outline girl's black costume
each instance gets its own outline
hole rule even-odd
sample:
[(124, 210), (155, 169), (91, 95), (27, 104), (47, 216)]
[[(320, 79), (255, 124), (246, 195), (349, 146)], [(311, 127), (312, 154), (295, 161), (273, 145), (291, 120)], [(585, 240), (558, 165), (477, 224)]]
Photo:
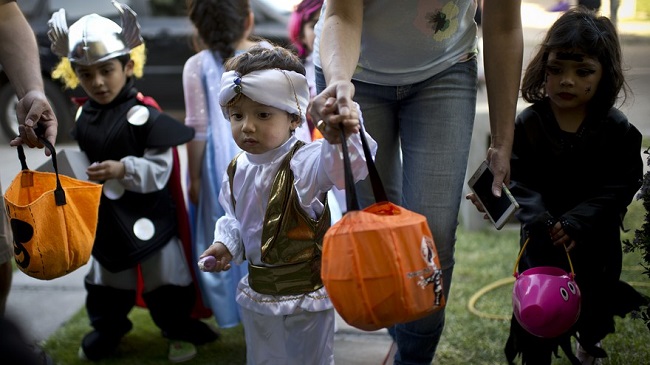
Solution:
[[(146, 149), (168, 149), (193, 139), (194, 130), (145, 103), (130, 79), (115, 100), (103, 106), (90, 99), (85, 102), (78, 117), (72, 134), (90, 161), (120, 160), (127, 156), (143, 157)], [(92, 255), (107, 271), (116, 272), (133, 268), (159, 250), (178, 234), (176, 207), (168, 186), (150, 193), (141, 193), (125, 190), (123, 195), (117, 199), (102, 194), (100, 205), (97, 232)], [(113, 351), (121, 339), (132, 327), (127, 315), (136, 302), (136, 291), (95, 284), (86, 279), (85, 287), (87, 291), (86, 308), (94, 330), (84, 337), (82, 344), (85, 355), (92, 360), (98, 360)], [(190, 317), (196, 296), (194, 285), (180, 286), (167, 284), (143, 294), (142, 297), (156, 325), (160, 327), (165, 337), (200, 344), (215, 340), (218, 335), (204, 323)], [(152, 236), (143, 238), (134, 232), (135, 222), (143, 217), (154, 223)], [(161, 275), (173, 268), (161, 268)], [(144, 118), (136, 118), (132, 114), (144, 115)]]
[(510, 335), (504, 350), (511, 365), (518, 354), (522, 356), (522, 364), (550, 364), (554, 353), (561, 347), (573, 364), (580, 364), (571, 349), (571, 336), (575, 336), (585, 350), (595, 357), (606, 357), (606, 352), (595, 345), (608, 334), (614, 332), (614, 314), (622, 317), (650, 301), (627, 284), (619, 280), (622, 268), (622, 249), (620, 234), (623, 218), (632, 199), (641, 186), (643, 174), (643, 164), (640, 152), (642, 135), (619, 110), (612, 108), (604, 115), (588, 115), (576, 133), (569, 133), (561, 130), (546, 99), (524, 110), (516, 120), (511, 166), (512, 192), (521, 207), (515, 215), (521, 223), (521, 245), (530, 236), (530, 241), (519, 263), (519, 272), (538, 266), (555, 266), (570, 270), (564, 248), (553, 245), (548, 232), (549, 228), (559, 221), (567, 234), (576, 241), (576, 246), (570, 253), (582, 299), (580, 316), (576, 324), (566, 333), (558, 338), (546, 339), (535, 337), (522, 328), (513, 316), (511, 323)]

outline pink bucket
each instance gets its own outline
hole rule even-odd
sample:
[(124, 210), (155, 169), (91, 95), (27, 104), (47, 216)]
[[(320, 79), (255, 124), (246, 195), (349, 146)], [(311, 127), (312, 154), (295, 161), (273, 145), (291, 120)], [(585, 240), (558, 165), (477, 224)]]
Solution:
[[(519, 274), (515, 271), (514, 275), (516, 279), (513, 288), (512, 304), (515, 317), (522, 327), (530, 333), (536, 336), (546, 338), (556, 337), (564, 333), (574, 325), (580, 314), (581, 296), (580, 291), (574, 279), (575, 275), (571, 265), (571, 274), (557, 267), (542, 266), (529, 269)], [(526, 248), (527, 240), (522, 248), (522, 252)], [(521, 256), (520, 252), (517, 264)]]

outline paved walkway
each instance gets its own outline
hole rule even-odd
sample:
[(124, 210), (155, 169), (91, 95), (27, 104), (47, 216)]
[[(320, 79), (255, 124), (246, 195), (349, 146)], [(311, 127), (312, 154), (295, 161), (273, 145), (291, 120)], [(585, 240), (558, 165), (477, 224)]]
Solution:
[[(8, 315), (17, 319), (30, 338), (37, 342), (46, 339), (84, 305), (85, 293), (83, 286), (83, 277), (87, 271), (87, 267), (83, 267), (64, 277), (50, 281), (42, 281), (31, 278), (19, 272), (15, 272), (12, 290), (8, 302)], [(385, 330), (374, 332), (363, 332), (349, 326), (339, 318), (338, 331), (335, 336), (336, 362), (340, 365), (355, 365), (380, 364), (384, 358), (390, 345), (390, 339)], [(522, 14), (525, 30), (526, 57), (528, 57), (543, 35), (547, 27), (557, 18), (558, 14), (544, 11), (555, 0), (540, 0), (536, 1), (523, 1)], [(622, 19), (618, 23), (623, 42), (647, 41), (650, 36), (650, 22), (635, 22)], [(12, 178), (19, 172), (19, 164), (13, 149), (0, 147), (0, 159), (2, 186), (6, 189)], [(35, 168), (46, 159), (41, 150), (26, 150), (29, 166)], [(605, 9), (607, 2), (603, 1), (604, 13), (608, 13)], [(72, 146), (60, 145), (58, 149)]]

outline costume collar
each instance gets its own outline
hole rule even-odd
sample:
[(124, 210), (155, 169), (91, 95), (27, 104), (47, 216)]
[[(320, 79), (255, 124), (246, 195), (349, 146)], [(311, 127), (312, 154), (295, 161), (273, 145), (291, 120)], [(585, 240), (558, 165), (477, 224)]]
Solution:
[(278, 162), (282, 160), (283, 156), (288, 152), (289, 152), (297, 140), (297, 138), (292, 135), (285, 143), (278, 147), (270, 151), (260, 154), (253, 154), (246, 152), (245, 153), (250, 163), (256, 165), (260, 165)]

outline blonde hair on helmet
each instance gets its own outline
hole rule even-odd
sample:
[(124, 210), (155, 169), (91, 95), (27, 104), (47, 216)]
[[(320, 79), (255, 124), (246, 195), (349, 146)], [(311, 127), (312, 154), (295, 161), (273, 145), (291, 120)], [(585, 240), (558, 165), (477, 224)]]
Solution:
[[(52, 79), (60, 79), (64, 84), (66, 88), (73, 89), (79, 85), (79, 80), (76, 75), (73, 67), (68, 57), (62, 57), (59, 63), (54, 68), (51, 73)], [(146, 62), (146, 51), (145, 44), (143, 43), (138, 46), (133, 48), (129, 53), (131, 59), (134, 63), (134, 67), (133, 71), (136, 78), (142, 78), (144, 66)]]

